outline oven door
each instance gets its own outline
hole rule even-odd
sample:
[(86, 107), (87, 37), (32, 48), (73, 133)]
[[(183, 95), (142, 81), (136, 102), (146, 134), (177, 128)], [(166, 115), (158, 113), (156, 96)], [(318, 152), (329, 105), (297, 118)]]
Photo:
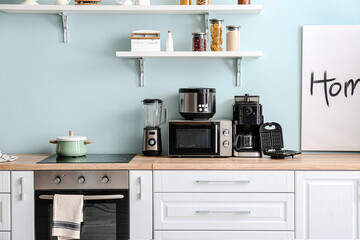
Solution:
[[(82, 194), (86, 196), (92, 195), (96, 200), (84, 200), (83, 217), (83, 222), (81, 225), (81, 240), (97, 240), (101, 239), (112, 240), (125, 240), (129, 239), (129, 205), (128, 190), (68, 190), (44, 191), (35, 191), (35, 232), (36, 240), (57, 240), (57, 237), (51, 237), (51, 224), (53, 216), (53, 200), (49, 199), (42, 199), (45, 195), (64, 194)], [(103, 199), (102, 195), (117, 195), (120, 194), (125, 197), (121, 199)]]
[(219, 123), (217, 122), (186, 121), (181, 121), (177, 122), (169, 122), (169, 156), (219, 156)]

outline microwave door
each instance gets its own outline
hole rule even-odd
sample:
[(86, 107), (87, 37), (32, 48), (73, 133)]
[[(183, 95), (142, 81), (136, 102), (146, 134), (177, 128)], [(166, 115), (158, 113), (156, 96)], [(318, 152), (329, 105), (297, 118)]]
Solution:
[(218, 135), (218, 126), (216, 123), (186, 124), (182, 123), (182, 124), (171, 123), (169, 126), (169, 155), (182, 156), (211, 156), (219, 154)]

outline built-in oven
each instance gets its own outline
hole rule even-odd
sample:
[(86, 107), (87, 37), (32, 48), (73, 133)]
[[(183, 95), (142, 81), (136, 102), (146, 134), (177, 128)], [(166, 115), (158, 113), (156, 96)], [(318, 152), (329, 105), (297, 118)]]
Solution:
[(100, 171), (36, 171), (34, 176), (35, 190), (35, 240), (57, 240), (57, 237), (51, 237), (52, 230), (53, 204), (53, 198), (54, 194), (80, 194), (84, 195), (83, 217), (83, 222), (81, 225), (81, 240), (97, 240), (101, 239), (112, 240), (125, 240), (129, 239), (129, 202), (128, 179), (128, 171)]
[(207, 120), (203, 121), (199, 120), (173, 120), (169, 122), (169, 157), (223, 157), (232, 156), (232, 122), (229, 120)]

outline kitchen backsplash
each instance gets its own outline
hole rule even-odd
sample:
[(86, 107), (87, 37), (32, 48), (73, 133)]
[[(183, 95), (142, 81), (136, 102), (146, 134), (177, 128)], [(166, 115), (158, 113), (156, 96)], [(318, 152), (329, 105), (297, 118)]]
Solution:
[[(263, 4), (264, 10), (260, 15), (225, 15), (215, 14), (210, 17), (220, 17), (225, 19), (224, 25), (241, 25), (241, 50), (263, 51), (263, 57), (256, 59), (244, 59), (242, 69), (242, 87), (235, 87), (235, 61), (218, 59), (145, 59), (145, 88), (138, 87), (138, 60), (132, 60), (115, 58), (115, 51), (120, 50), (125, 51), (130, 50), (130, 33), (135, 30), (152, 29), (161, 31), (161, 49), (165, 50), (167, 30), (172, 30), (174, 42), (174, 50), (191, 50), (192, 33), (203, 30), (203, 16), (197, 15), (142, 15), (69, 15), (69, 44), (62, 43), (62, 30), (60, 17), (53, 15), (21, 15), (0, 13), (0, 111), (0, 148), (7, 153), (25, 153), (54, 152), (56, 148), (47, 141), (66, 133), (70, 129), (95, 141), (88, 149), (88, 153), (108, 153), (141, 152), (143, 119), (141, 100), (145, 98), (162, 98), (169, 110), (169, 119), (179, 118), (177, 92), (180, 87), (198, 86), (217, 88), (217, 112), (214, 118), (232, 118), (233, 96), (246, 94), (260, 95), (265, 121), (275, 121), (282, 124), (286, 149), (300, 149), (301, 65), (301, 25), (342, 24), (360, 24), (360, 2), (356, 0), (341, 1), (317, 0), (292, 1), (284, 0), (253, 0), (252, 4)], [(167, 125), (162, 130), (164, 152), (167, 152)], [(0, 4), (22, 2), (10, 0), (0, 0)], [(39, 0), (40, 4), (53, 4), (51, 0)], [(153, 4), (165, 1), (152, 0)], [(108, 4), (116, 1), (102, 0)], [(225, 3), (238, 3), (234, 0)], [(211, 0), (216, 3), (223, 2)]]

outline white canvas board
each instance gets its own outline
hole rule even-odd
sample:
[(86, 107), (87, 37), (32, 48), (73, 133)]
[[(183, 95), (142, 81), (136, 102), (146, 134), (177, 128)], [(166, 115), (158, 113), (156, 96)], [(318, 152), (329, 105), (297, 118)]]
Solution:
[(303, 26), (303, 58), (302, 81), (302, 106), (301, 149), (305, 151), (360, 151), (360, 25), (345, 26)]

